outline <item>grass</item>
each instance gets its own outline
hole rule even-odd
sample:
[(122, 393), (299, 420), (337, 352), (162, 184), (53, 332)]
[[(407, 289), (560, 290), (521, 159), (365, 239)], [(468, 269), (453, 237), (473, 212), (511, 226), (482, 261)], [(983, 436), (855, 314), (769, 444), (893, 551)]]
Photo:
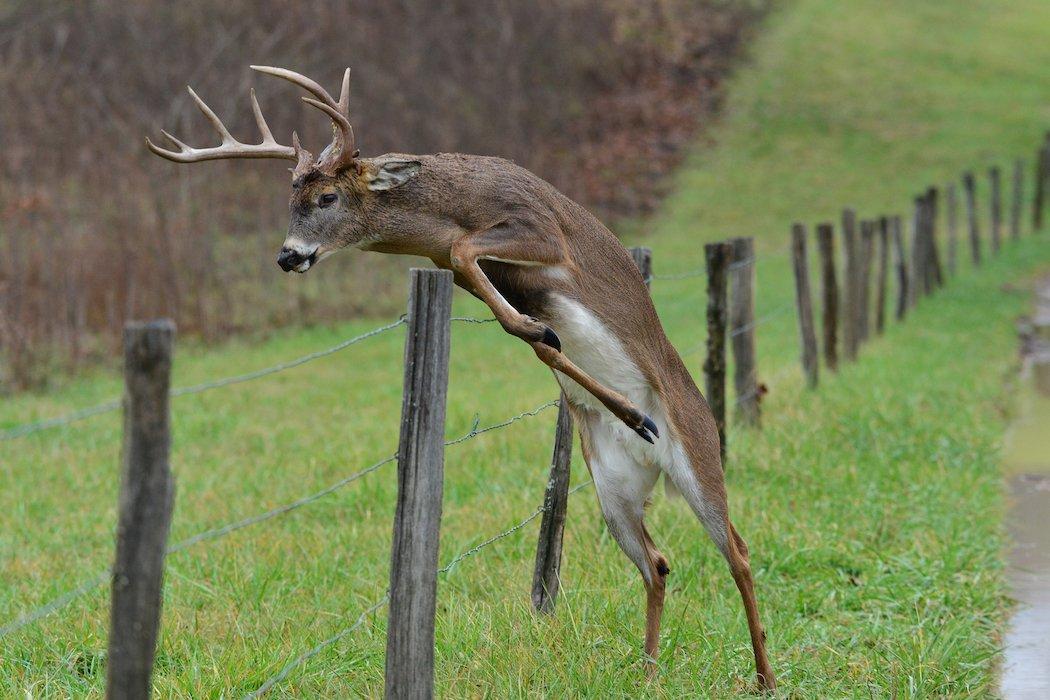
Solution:
[[(1003, 615), (1000, 447), (1012, 409), (1013, 317), (1029, 304), (1022, 282), (1050, 261), (1048, 239), (1027, 236), (977, 272), (965, 264), (950, 286), (864, 348), (861, 361), (823, 379), (819, 392), (803, 391), (793, 312), (776, 314), (758, 330), (762, 378), (769, 386), (763, 432), (731, 430), (728, 480), (734, 519), (749, 542), (772, 656), (785, 694), (803, 697), (991, 695)], [(791, 0), (774, 13), (733, 85), (726, 113), (678, 175), (676, 192), (648, 228), (657, 274), (697, 268), (702, 242), (734, 234), (758, 238), (759, 318), (793, 303), (785, 251), (790, 221), (832, 219), (848, 203), (864, 216), (905, 211), (913, 193), (970, 169), (1029, 155), (1050, 120), (1050, 6), (1038, 0), (937, 2)], [(442, 696), (721, 696), (750, 689), (754, 672), (739, 599), (724, 564), (681, 503), (657, 499), (648, 520), (672, 567), (659, 678), (647, 685), (640, 660), (643, 596), (638, 575), (605, 533), (592, 491), (585, 489), (571, 497), (561, 598), (554, 618), (537, 619), (527, 607), (536, 522), (463, 561), (438, 581), (437, 684)], [(169, 557), (155, 684), (157, 697), (237, 697), (259, 686), (292, 658), (348, 626), (385, 589), (396, 478), (392, 464), (304, 508)], [(398, 428), (402, 334), (398, 330), (277, 376), (176, 400), (174, 465), (179, 483), (172, 541), (310, 494), (393, 452)], [(0, 444), (0, 623), (66, 591), (103, 569), (111, 558), (119, 459), (119, 415)], [(550, 410), (448, 449), (441, 562), (520, 521), (540, 504), (550, 454), (554, 412)], [(108, 596), (99, 588), (45, 619), (0, 640), (0, 696), (102, 696)], [(555, 396), (555, 384), (529, 351), (492, 324), (454, 326), (448, 425), (450, 437), (538, 406)], [(278, 697), (374, 696), (381, 693), (386, 617), (381, 613), (295, 670), (271, 693)], [(241, 372), (321, 348), (376, 325), (375, 321), (280, 334), (259, 345), (235, 343), (218, 350), (181, 347), (174, 376), (178, 386)], [(703, 281), (656, 281), (653, 293), (670, 337), (698, 373), (703, 320)], [(65, 412), (118, 394), (120, 377), (95, 373), (55, 393), (11, 398), (0, 409), (0, 428)], [(460, 294), (457, 313), (485, 315), (477, 303)], [(586, 479), (577, 454), (573, 483)]]

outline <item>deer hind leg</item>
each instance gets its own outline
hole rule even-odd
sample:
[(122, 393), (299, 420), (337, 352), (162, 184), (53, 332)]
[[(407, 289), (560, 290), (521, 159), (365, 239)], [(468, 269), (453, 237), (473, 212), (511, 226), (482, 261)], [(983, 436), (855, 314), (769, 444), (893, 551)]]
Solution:
[(665, 581), (669, 571), (668, 560), (657, 549), (643, 523), (645, 503), (659, 475), (657, 466), (643, 464), (633, 456), (616, 436), (612, 425), (605, 422), (595, 411), (577, 410), (584, 456), (592, 475), (601, 510), (609, 531), (627, 557), (635, 564), (642, 576), (646, 592), (646, 613), (645, 652), (649, 665), (648, 672), (651, 676), (656, 670), (655, 660), (658, 654), (660, 626), (665, 594)]
[(742, 599), (754, 653), (758, 683), (761, 689), (771, 691), (776, 689), (775, 677), (767, 655), (765, 632), (761, 624), (750, 566), (748, 546), (729, 520), (726, 495), (720, 471), (705, 488), (684, 455), (680, 454), (668, 472), (677, 488), (686, 500), (726, 560)]

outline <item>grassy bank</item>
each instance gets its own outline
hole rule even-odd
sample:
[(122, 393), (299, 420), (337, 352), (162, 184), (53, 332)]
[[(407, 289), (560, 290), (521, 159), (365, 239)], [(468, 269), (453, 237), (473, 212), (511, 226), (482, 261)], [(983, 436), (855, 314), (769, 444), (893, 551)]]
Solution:
[[(990, 692), (1004, 601), (1000, 569), (1001, 490), (997, 452), (1011, 404), (1012, 318), (1028, 304), (1024, 294), (1003, 286), (1050, 262), (1047, 234), (1013, 245), (978, 273), (964, 264), (958, 279), (865, 349), (861, 360), (810, 393), (802, 391), (794, 317), (786, 248), (788, 223), (834, 217), (848, 203), (867, 215), (904, 211), (913, 192), (961, 172), (1028, 154), (1049, 122), (1050, 7), (1038, 1), (940, 3), (795, 0), (772, 17), (736, 87), (713, 145), (701, 145), (681, 174), (677, 193), (650, 227), (657, 274), (696, 268), (702, 242), (730, 235), (756, 235), (759, 249), (759, 354), (767, 395), (763, 433), (732, 432), (728, 480), (737, 525), (749, 542), (773, 660), (784, 688), (802, 697), (975, 695)], [(682, 504), (656, 499), (649, 527), (672, 567), (660, 676), (647, 689), (640, 666), (643, 594), (637, 574), (605, 533), (593, 494), (586, 488), (571, 497), (562, 594), (554, 619), (536, 619), (527, 606), (536, 522), (458, 564), (439, 581), (437, 668), (439, 692), (446, 696), (593, 695), (678, 697), (701, 689), (717, 697), (749, 687), (753, 675), (741, 605), (725, 566)], [(346, 628), (385, 589), (395, 484), (391, 464), (306, 507), (170, 556), (156, 684), (158, 697), (234, 697), (256, 688), (292, 658)], [(261, 380), (175, 400), (175, 464), (179, 490), (172, 536), (175, 541), (316, 491), (394, 452), (398, 423), (402, 332), (395, 330), (325, 359)], [(119, 417), (111, 415), (0, 445), (0, 624), (96, 575), (111, 557), (119, 452)], [(449, 448), (441, 562), (522, 520), (540, 504), (551, 447), (553, 410)], [(0, 695), (101, 695), (108, 597), (100, 588), (19, 632), (0, 638)], [(555, 384), (528, 350), (493, 325), (455, 325), (448, 436), (502, 420), (555, 398)], [(385, 615), (381, 612), (294, 671), (275, 691), (276, 696), (375, 696), (382, 687)], [(277, 335), (263, 346), (231, 345), (220, 352), (181, 349), (175, 384), (184, 385), (264, 366), (320, 348), (380, 323)], [(703, 319), (703, 280), (657, 280), (652, 291), (670, 336), (698, 373)], [(55, 395), (17, 397), (0, 406), (0, 427), (61, 413), (119, 393), (119, 377), (95, 375)], [(459, 298), (458, 313), (485, 315), (473, 299)], [(573, 483), (583, 483), (585, 471), (577, 456)]]

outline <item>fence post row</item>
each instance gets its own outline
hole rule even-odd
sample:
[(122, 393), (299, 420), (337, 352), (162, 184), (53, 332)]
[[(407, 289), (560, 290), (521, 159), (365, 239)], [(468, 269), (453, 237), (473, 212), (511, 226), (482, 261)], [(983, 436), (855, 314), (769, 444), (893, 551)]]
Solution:
[(845, 359), (849, 361), (856, 361), (858, 349), (857, 326), (856, 321), (858, 310), (858, 279), (856, 219), (856, 213), (851, 209), (845, 209), (842, 213), (843, 238), (845, 262), (845, 271), (842, 285), (844, 292), (844, 306), (842, 315), (843, 345)]
[(818, 247), (821, 261), (823, 345), (825, 363), (829, 370), (836, 371), (838, 362), (837, 337), (837, 324), (839, 313), (839, 294), (836, 276), (833, 225), (829, 223), (817, 224), (816, 230)]
[(732, 249), (732, 262), (730, 266), (730, 283), (728, 324), (734, 361), (735, 413), (742, 424), (756, 427), (760, 425), (760, 399), (758, 388), (754, 318), (754, 290), (756, 263), (753, 237), (733, 238), (729, 243)]
[(800, 223), (794, 223), (791, 230), (791, 249), (796, 288), (796, 295), (801, 347), (801, 363), (809, 388), (816, 388), (819, 380), (819, 359), (811, 298), (806, 243), (806, 227)]
[(881, 216), (878, 223), (879, 257), (878, 261), (875, 324), (876, 334), (880, 335), (884, 332), (888, 269), (889, 217)]
[(1002, 200), (1001, 191), (1001, 169), (997, 166), (989, 167), (990, 191), (991, 227), (991, 250), (994, 255), (1000, 251), (1001, 243)]
[(966, 206), (972, 261), (974, 266), (979, 266), (981, 262), (980, 237), (976, 208), (975, 178), (972, 172), (966, 172), (963, 177), (964, 188), (966, 197)]
[(435, 604), (439, 532), (442, 507), (444, 444), (452, 291), (452, 273), (448, 271), (412, 269), (404, 361), (403, 399), (398, 454), (398, 493), (393, 532), (385, 674), (385, 698), (429, 698), (433, 696)]
[(170, 378), (175, 327), (170, 320), (129, 324), (124, 329), (124, 366), (125, 381), (122, 471), (115, 560), (111, 580), (111, 613), (107, 668), (107, 698), (115, 700), (148, 698), (161, 613), (164, 558), (172, 513), (175, 487), (170, 468)]
[(727, 314), (726, 294), (727, 290), (727, 268), (732, 256), (732, 247), (728, 242), (707, 243), (704, 248), (706, 264), (707, 290), (707, 354), (703, 367), (706, 383), (706, 396), (715, 419), (719, 437), (720, 453), (723, 469), (725, 468), (726, 447), (725, 414), (725, 349)]

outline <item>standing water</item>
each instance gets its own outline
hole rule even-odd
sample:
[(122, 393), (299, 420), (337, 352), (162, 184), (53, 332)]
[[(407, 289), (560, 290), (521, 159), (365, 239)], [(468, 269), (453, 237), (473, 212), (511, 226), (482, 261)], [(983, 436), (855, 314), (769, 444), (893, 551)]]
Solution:
[[(1029, 346), (1028, 371), (1023, 379), (1022, 406), (1019, 418), (1010, 435), (1006, 462), (1010, 477), (1012, 499), (1007, 524), (1013, 542), (1007, 565), (1012, 597), (1017, 601), (1006, 637), (1000, 691), (1005, 700), (1043, 700), (1050, 697), (1050, 394), (1037, 391), (1035, 387), (1038, 371), (1032, 372), (1033, 354), (1039, 350)], [(1050, 278), (1040, 284), (1034, 324), (1034, 336), (1050, 331), (1050, 325), (1040, 329), (1040, 323), (1050, 317)], [(1032, 347), (1040, 341), (1035, 337), (1028, 344)], [(1050, 344), (1050, 337), (1043, 336), (1042, 342)]]

